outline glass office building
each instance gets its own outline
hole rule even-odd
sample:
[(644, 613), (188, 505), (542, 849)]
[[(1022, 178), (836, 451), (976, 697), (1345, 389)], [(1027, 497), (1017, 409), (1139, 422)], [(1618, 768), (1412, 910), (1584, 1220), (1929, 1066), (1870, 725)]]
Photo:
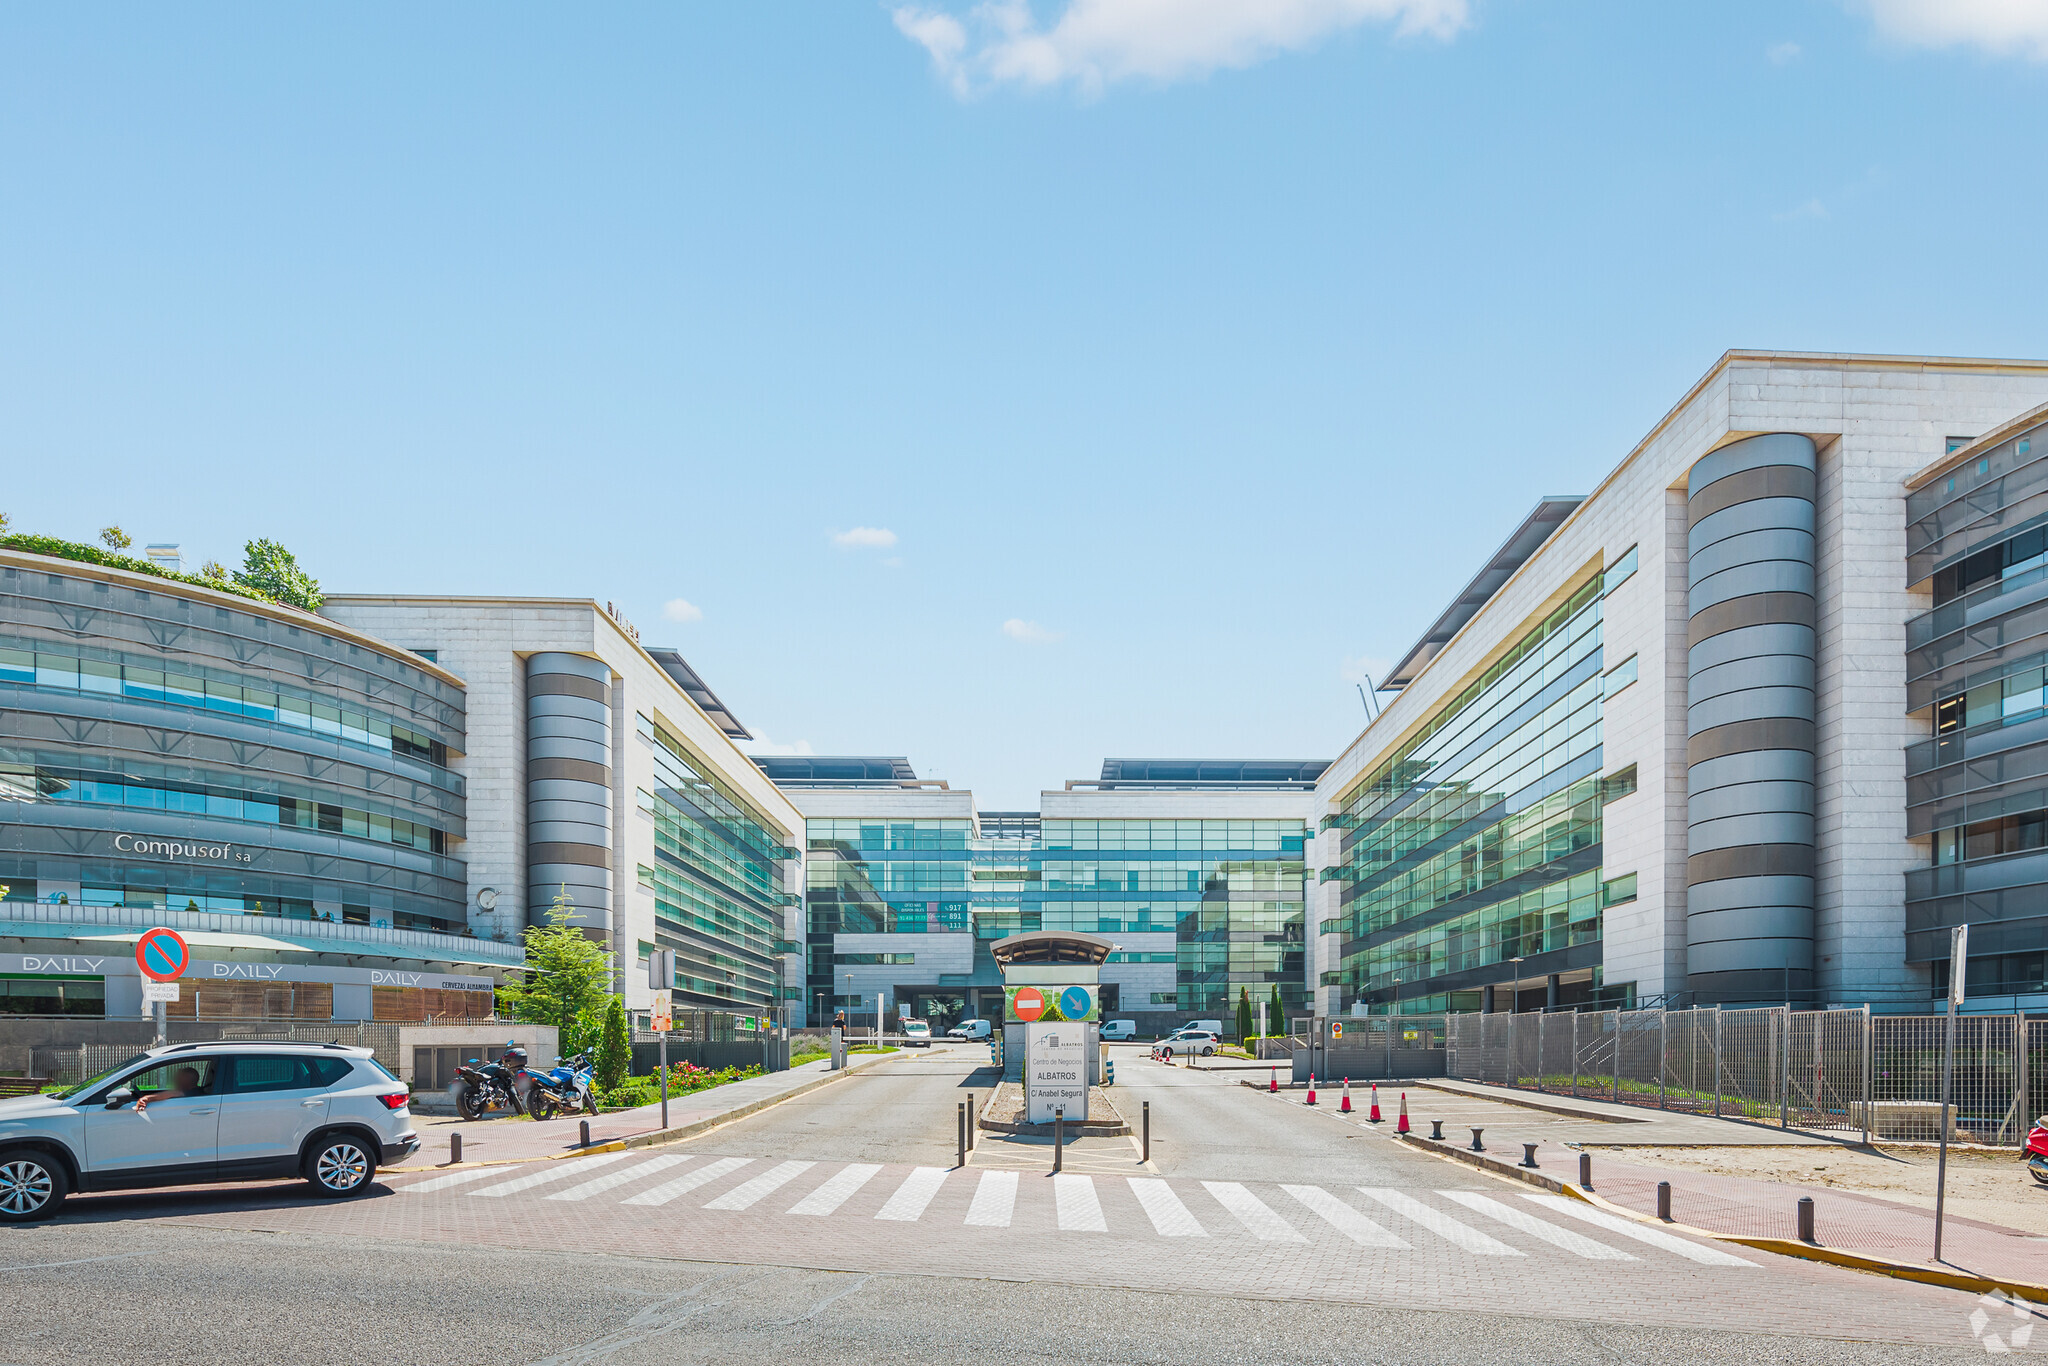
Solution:
[(148, 574), (0, 551), (0, 775), (0, 1011), (133, 1014), (141, 991), (126, 943), (153, 924), (184, 931), (208, 980), (183, 993), (176, 1014), (396, 1019), (489, 1014), (493, 973), (520, 960), (517, 945), (476, 938), (465, 913), (465, 787), (449, 764), (465, 747), (465, 688), (430, 662), (305, 613)]
[[(1109, 760), (1101, 778), (1043, 793), (1041, 811), (979, 811), (970, 794), (918, 779), (904, 758), (760, 757), (756, 761), (807, 812), (807, 999), (812, 1017), (842, 1009), (870, 1019), (878, 1001), (940, 1023), (1001, 1012), (1001, 979), (987, 948), (997, 938), (1040, 929), (1076, 929), (1110, 936), (1117, 945), (1103, 969), (1104, 1008), (1156, 1028), (1191, 1016), (1232, 1014), (1240, 991), (1264, 1006), (1277, 986), (1285, 1009), (1295, 1013), (1306, 1005), (1304, 863), (1309, 791), (1322, 765)], [(1211, 815), (1238, 806), (1245, 816)]]
[(1960, 448), (1907, 498), (1909, 580), (1932, 590), (1933, 609), (1906, 622), (1908, 707), (1934, 734), (1906, 750), (1908, 833), (1925, 844), (1926, 859), (1906, 876), (1906, 960), (1928, 966), (1931, 997), (1946, 990), (1953, 927), (1970, 925), (1966, 982), (1971, 996), (2016, 998), (2048, 991), (2048, 695), (2042, 686), (2048, 659), (2048, 413), (2036, 410)]
[[(1600, 996), (1603, 901), (1633, 890), (1602, 885), (1602, 705), (1604, 695), (1628, 685), (1634, 672), (1605, 670), (1602, 644), (1602, 574), (1593, 573), (1347, 793), (1327, 827), (1341, 832), (1341, 856), (1321, 877), (1341, 884), (1341, 914), (1320, 929), (1345, 936), (1341, 966), (1324, 974), (1323, 985), (1342, 987), (1342, 1002), (1377, 1014), (1481, 1009), (1492, 987), (1529, 994), (1532, 1005), (1585, 1003)], [(1632, 562), (1605, 576), (1618, 584), (1634, 571)]]

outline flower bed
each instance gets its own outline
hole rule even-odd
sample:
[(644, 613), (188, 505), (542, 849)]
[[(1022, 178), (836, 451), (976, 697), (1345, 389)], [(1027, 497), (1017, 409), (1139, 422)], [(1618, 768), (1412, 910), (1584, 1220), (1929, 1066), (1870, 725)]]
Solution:
[[(668, 1091), (671, 1098), (764, 1074), (760, 1064), (711, 1070), (685, 1061), (676, 1063), (668, 1069), (669, 1081)], [(661, 1098), (659, 1072), (643, 1076), (630, 1076), (618, 1087), (600, 1094), (600, 1103), (603, 1109), (631, 1108), (658, 1103)]]

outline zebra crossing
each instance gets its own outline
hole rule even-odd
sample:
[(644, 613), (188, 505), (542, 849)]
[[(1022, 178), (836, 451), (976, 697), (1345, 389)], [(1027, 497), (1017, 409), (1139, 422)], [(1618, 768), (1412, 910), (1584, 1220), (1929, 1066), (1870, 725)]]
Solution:
[(443, 1195), (458, 1201), (528, 1195), (545, 1201), (610, 1203), (635, 1208), (669, 1207), (809, 1219), (833, 1218), (999, 1230), (1050, 1227), (1063, 1233), (1155, 1238), (1243, 1239), (1284, 1245), (1337, 1236), (1363, 1248), (1394, 1252), (1447, 1247), (1480, 1259), (1548, 1258), (1608, 1262), (1654, 1261), (1659, 1253), (1707, 1268), (1754, 1268), (1757, 1264), (1715, 1245), (1704, 1244), (1547, 1192), (1411, 1191), (1369, 1186), (1271, 1185), (1064, 1173), (1045, 1178), (1012, 1170), (911, 1167), (680, 1154), (616, 1154), (433, 1174), (392, 1173), (385, 1179), (403, 1195)]

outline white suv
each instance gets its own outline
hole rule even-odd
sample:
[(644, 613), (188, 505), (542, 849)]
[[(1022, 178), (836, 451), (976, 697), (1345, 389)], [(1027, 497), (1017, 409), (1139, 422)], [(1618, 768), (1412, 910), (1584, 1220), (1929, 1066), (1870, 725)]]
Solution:
[(347, 1197), (366, 1189), (378, 1164), (397, 1162), (420, 1146), (408, 1107), (408, 1091), (362, 1047), (223, 1041), (154, 1048), (63, 1092), (0, 1100), (0, 1222), (20, 1222), (47, 1216), (72, 1192), (302, 1177), (322, 1196)]

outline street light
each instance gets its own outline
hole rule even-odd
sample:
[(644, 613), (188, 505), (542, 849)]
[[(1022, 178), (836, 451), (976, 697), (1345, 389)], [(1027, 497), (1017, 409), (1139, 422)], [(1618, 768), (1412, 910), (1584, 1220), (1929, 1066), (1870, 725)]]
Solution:
[(1519, 991), (1520, 971), (1524, 958), (1520, 956), (1515, 956), (1510, 960), (1515, 970), (1515, 978), (1511, 986), (1511, 996), (1510, 1013), (1515, 1013), (1519, 1011)]

